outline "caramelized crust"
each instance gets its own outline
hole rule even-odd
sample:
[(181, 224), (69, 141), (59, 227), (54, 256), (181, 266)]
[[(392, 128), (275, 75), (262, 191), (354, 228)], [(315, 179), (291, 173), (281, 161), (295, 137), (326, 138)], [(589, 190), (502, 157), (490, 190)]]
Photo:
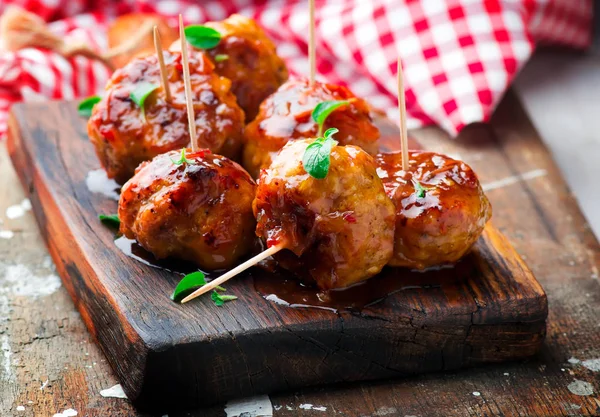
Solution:
[[(190, 143), (181, 58), (181, 53), (164, 52), (172, 100), (169, 104), (166, 100), (161, 86), (146, 99), (144, 112), (130, 99), (130, 94), (143, 82), (160, 85), (160, 72), (156, 54), (133, 59), (130, 63), (115, 72), (106, 86), (104, 97), (94, 108), (88, 123), (88, 134), (96, 149), (97, 154), (109, 177), (120, 183), (127, 181), (140, 163), (162, 153), (175, 149), (180, 149)], [(200, 53), (192, 53), (189, 58), (192, 90), (196, 121), (198, 145), (234, 159), (240, 151), (244, 121), (244, 114), (237, 104), (235, 96), (230, 92), (230, 81), (215, 74), (211, 62)]]
[[(205, 24), (220, 32), (222, 36), (221, 41), (218, 46), (206, 52), (213, 58), (217, 73), (232, 81), (232, 90), (236, 96), (240, 106), (246, 113), (246, 120), (249, 121), (254, 119), (263, 100), (277, 90), (279, 86), (287, 80), (288, 72), (284, 61), (277, 55), (275, 45), (271, 40), (254, 20), (237, 14), (233, 14), (225, 20), (218, 22), (209, 22)], [(227, 55), (227, 59), (220, 62), (214, 60), (215, 55)]]
[(368, 104), (363, 100), (355, 96), (346, 87), (316, 82), (312, 87), (307, 79), (294, 79), (288, 81), (262, 103), (258, 116), (245, 129), (245, 144), (243, 156), (243, 165), (254, 178), (258, 177), (261, 168), (267, 168), (276, 154), (290, 139), (313, 138), (318, 134), (318, 127), (311, 116), (316, 105), (324, 101), (339, 100), (347, 100), (351, 104), (337, 108), (327, 119), (323, 130), (334, 127), (340, 130), (335, 139), (342, 145), (355, 145), (374, 155), (378, 150), (379, 131), (372, 121)]
[(236, 163), (224, 157), (207, 152), (192, 153), (188, 150), (187, 158), (193, 160), (193, 164), (176, 165), (171, 161), (180, 159), (180, 151), (171, 151), (141, 164), (133, 177), (123, 187), (119, 203), (120, 232), (129, 238), (136, 239), (139, 244), (158, 258), (173, 257), (195, 262), (202, 268), (211, 270), (231, 267), (239, 258), (248, 253), (254, 241), (255, 222), (252, 211), (252, 202), (255, 192), (255, 183), (244, 169)]
[(285, 145), (270, 167), (262, 171), (253, 207), (257, 222), (256, 233), (271, 246), (283, 242), (289, 250), (280, 251), (275, 257), (281, 266), (294, 272), (303, 279), (315, 282), (322, 289), (343, 288), (371, 277), (381, 271), (392, 255), (394, 230), (394, 206), (385, 194), (381, 181), (377, 176), (373, 158), (361, 149), (353, 146), (336, 146), (332, 149), (330, 170), (326, 178), (321, 180), (309, 176), (303, 168), (302, 157), (305, 149), (313, 140), (296, 140)]
[[(263, 100), (275, 91), (288, 77), (288, 73), (285, 63), (276, 53), (275, 45), (258, 24), (252, 19), (237, 14), (233, 14), (223, 21), (207, 22), (203, 24), (216, 30), (221, 34), (221, 40), (216, 47), (205, 51), (210, 57), (215, 66), (218, 74), (231, 80), (233, 91), (241, 108), (245, 111), (247, 121), (254, 119)], [(179, 51), (181, 47), (180, 42), (178, 41), (171, 45), (170, 50)], [(216, 55), (221, 55), (222, 60), (215, 59)]]
[[(390, 153), (380, 154), (376, 157), (377, 171), (383, 182), (387, 194), (396, 206), (396, 222), (394, 255), (389, 264), (393, 266), (400, 266), (421, 269), (455, 262), (465, 255), (479, 237), (491, 215), (491, 206), (471, 168), (462, 161), (455, 160), (443, 155), (430, 152), (409, 152), (409, 172), (402, 171), (402, 153)], [(412, 179), (417, 181), (425, 190), (425, 195), (420, 198)]]

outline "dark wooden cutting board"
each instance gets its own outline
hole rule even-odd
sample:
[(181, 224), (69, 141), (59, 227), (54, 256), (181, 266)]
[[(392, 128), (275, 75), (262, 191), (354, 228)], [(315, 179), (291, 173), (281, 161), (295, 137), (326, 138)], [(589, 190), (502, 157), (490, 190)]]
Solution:
[[(117, 374), (129, 398), (140, 408), (156, 410), (193, 407), (225, 401), (232, 398), (321, 384), (394, 377), (525, 358), (535, 354), (544, 340), (548, 304), (543, 290), (513, 248), (496, 229), (489, 225), (470, 256), (456, 268), (444, 270), (442, 280), (438, 273), (435, 285), (409, 285), (383, 300), (360, 311), (332, 311), (288, 307), (265, 300), (256, 290), (251, 274), (229, 282), (226, 289), (240, 299), (217, 308), (207, 296), (183, 306), (173, 303), (168, 297), (181, 276), (145, 265), (128, 257), (115, 247), (112, 233), (98, 222), (98, 213), (115, 213), (117, 202), (89, 191), (85, 180), (88, 172), (99, 167), (85, 129), (85, 121), (77, 115), (75, 102), (14, 105), (9, 123), (9, 152), (23, 184), (28, 191), (39, 226), (61, 276), (85, 322)], [(407, 276), (403, 270), (392, 271), (400, 281)]]

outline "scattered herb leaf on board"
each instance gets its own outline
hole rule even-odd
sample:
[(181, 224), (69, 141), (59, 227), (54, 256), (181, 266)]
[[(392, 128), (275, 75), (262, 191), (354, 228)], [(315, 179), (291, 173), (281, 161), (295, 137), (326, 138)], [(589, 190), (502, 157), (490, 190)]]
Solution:
[(173, 160), (171, 157), (171, 161), (176, 165), (189, 164), (194, 164), (195, 162), (194, 160), (188, 159), (187, 160), (186, 153), (185, 155), (186, 149), (184, 148), (182, 148), (180, 158), (177, 160)]
[(209, 49), (213, 48), (218, 45), (221, 39), (221, 34), (216, 30), (212, 28), (206, 26), (200, 25), (191, 25), (186, 27), (185, 27), (184, 31), (186, 39), (193, 47), (200, 49)]
[[(203, 272), (199, 271), (195, 271), (183, 277), (176, 287), (170, 298), (174, 301), (178, 302), (198, 288), (201, 287), (207, 283)], [(217, 292), (218, 291), (224, 292), (226, 289), (218, 285), (211, 295), (211, 298), (216, 306), (222, 306), (225, 302), (237, 299), (237, 296), (227, 295), (222, 295)]]
[(188, 295), (194, 290), (206, 284), (205, 276), (203, 272), (198, 271), (185, 275), (181, 280), (176, 287), (172, 295), (171, 296), (171, 300), (178, 301)]
[(214, 60), (217, 62), (221, 62), (225, 61), (229, 59), (229, 55), (225, 54), (218, 54), (214, 56)]
[(230, 301), (238, 299), (236, 298), (238, 297), (231, 295), (222, 295), (217, 292), (218, 291), (213, 291), (211, 295), (211, 299), (212, 299), (216, 306), (221, 306), (226, 302)]
[(117, 214), (109, 215), (99, 214), (101, 215), (98, 215), (99, 220), (105, 225), (107, 226), (114, 227), (118, 228), (120, 225), (120, 220)]
[(306, 148), (302, 161), (304, 168), (308, 174), (317, 179), (323, 179), (327, 176), (330, 165), (330, 155), (332, 147), (338, 143), (333, 139), (333, 135), (339, 131), (337, 128), (329, 128), (323, 136), (318, 138)]
[(350, 104), (348, 101), (325, 101), (318, 104), (314, 109), (312, 113), (312, 117), (314, 121), (318, 124), (319, 128), (318, 132), (318, 136), (322, 135), (324, 124), (328, 116), (339, 107)]
[(78, 114), (83, 117), (87, 118), (91, 117), (92, 112), (94, 105), (100, 101), (101, 101), (101, 97), (97, 96), (93, 96), (86, 98), (79, 103), (78, 110)]

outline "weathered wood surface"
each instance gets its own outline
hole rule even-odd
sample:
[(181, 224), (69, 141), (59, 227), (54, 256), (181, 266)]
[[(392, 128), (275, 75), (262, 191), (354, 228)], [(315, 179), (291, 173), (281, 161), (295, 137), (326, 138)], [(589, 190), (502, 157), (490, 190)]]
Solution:
[(209, 297), (183, 306), (173, 303), (168, 296), (181, 276), (145, 265), (120, 253), (113, 243), (113, 234), (99, 224), (96, 214), (116, 212), (116, 201), (87, 190), (86, 177), (98, 164), (85, 132), (85, 121), (76, 113), (76, 103), (15, 104), (10, 115), (8, 149), (23, 185), (27, 188), (38, 223), (61, 277), (91, 332), (106, 355), (131, 400), (141, 409), (165, 411), (208, 405), (242, 397), (324, 384), (399, 377), (530, 357), (538, 351), (545, 335), (547, 307), (544, 291), (507, 241), (491, 225), (466, 260), (455, 268), (444, 270), (440, 279), (422, 276), (407, 282), (406, 270), (396, 269), (385, 272), (409, 287), (358, 313), (346, 311), (333, 312), (317, 309), (292, 309), (263, 299), (255, 290), (251, 275), (228, 282), (228, 291), (241, 299), (216, 309)]
[[(418, 139), (428, 147), (459, 155), (475, 168), (483, 183), (500, 187), (487, 192), (494, 206), (494, 222), (508, 237), (541, 281), (548, 295), (550, 308), (548, 335), (541, 355), (530, 361), (476, 368), (458, 372), (434, 374), (408, 379), (371, 383), (360, 383), (270, 396), (277, 416), (313, 415), (372, 416), (496, 416), (545, 416), (596, 415), (600, 413), (598, 394), (600, 387), (599, 374), (581, 365), (567, 362), (571, 356), (582, 360), (600, 358), (600, 324), (598, 270), (600, 251), (597, 243), (542, 143), (513, 96), (509, 95), (501, 105), (491, 127), (475, 126), (467, 130), (459, 141), (448, 141), (435, 128), (417, 132)], [(127, 400), (101, 398), (98, 391), (117, 383), (98, 349), (93, 343), (64, 289), (36, 299), (22, 294), (0, 272), (9, 320), (0, 321), (0, 336), (4, 353), (0, 370), (0, 415), (46, 416), (73, 407), (80, 415), (121, 417), (138, 415)], [(25, 218), (9, 221), (4, 216), (4, 228), (18, 231), (12, 240), (0, 240), (1, 267), (24, 264), (39, 277), (52, 273), (43, 263), (45, 251), (32, 216), (28, 214)], [(4, 185), (0, 187), (0, 212), (24, 198), (6, 155), (1, 152), (0, 167)], [(183, 413), (169, 413), (169, 416), (223, 416), (223, 406)], [(587, 396), (573, 394), (567, 387), (577, 380), (591, 384), (595, 394)], [(516, 175), (533, 172), (541, 176), (529, 180), (513, 181)], [(301, 404), (326, 407), (326, 412), (300, 409)], [(17, 405), (25, 405), (25, 411), (16, 411)], [(50, 383), (39, 390), (47, 377)]]

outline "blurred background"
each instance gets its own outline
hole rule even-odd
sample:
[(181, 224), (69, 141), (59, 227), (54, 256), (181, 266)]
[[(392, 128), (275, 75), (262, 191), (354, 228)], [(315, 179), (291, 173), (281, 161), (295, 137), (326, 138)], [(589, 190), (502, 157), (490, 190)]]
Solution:
[[(600, 186), (598, 182), (600, 175), (600, 18), (596, 12), (594, 17), (593, 44), (586, 54), (552, 48), (543, 48), (537, 51), (516, 79), (515, 89), (525, 106), (535, 126), (554, 157), (590, 224), (596, 236), (600, 238)], [(595, 10), (599, 10), (600, 2), (595, 0), (594, 5)]]

